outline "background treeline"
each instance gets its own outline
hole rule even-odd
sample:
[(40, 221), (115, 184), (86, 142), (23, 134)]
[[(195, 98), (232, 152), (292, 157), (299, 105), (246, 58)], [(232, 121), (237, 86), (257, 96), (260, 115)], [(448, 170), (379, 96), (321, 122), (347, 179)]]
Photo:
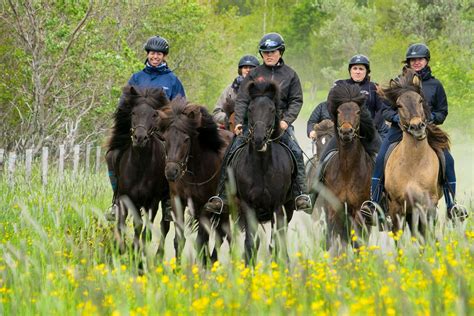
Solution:
[(298, 71), (305, 90), (305, 115), (325, 96), (325, 92), (335, 79), (347, 77), (347, 60), (356, 53), (366, 54), (371, 58), (373, 80), (383, 84), (398, 73), (408, 44), (421, 41), (427, 43), (432, 51), (432, 68), (447, 90), (450, 107), (449, 125), (456, 126), (465, 134), (471, 135), (472, 128), (463, 129), (461, 122), (472, 123), (474, 94), (473, 52), (472, 48), (474, 12), (472, 2), (467, 0), (379, 0), (369, 1), (315, 0), (263, 1), (241, 0), (124, 2), (120, 1), (17, 1), (3, 0), (1, 4), (0, 37), (0, 147), (12, 149), (39, 148), (59, 141), (73, 144), (104, 139), (121, 91), (132, 73), (142, 69), (145, 56), (142, 45), (149, 36), (159, 34), (170, 40), (171, 49), (168, 61), (170, 66), (182, 80), (190, 100), (212, 107), (223, 88), (235, 78), (237, 61), (243, 54), (250, 53), (258, 56), (257, 43), (264, 33), (272, 31), (280, 32), (285, 37), (287, 48), (284, 60)]

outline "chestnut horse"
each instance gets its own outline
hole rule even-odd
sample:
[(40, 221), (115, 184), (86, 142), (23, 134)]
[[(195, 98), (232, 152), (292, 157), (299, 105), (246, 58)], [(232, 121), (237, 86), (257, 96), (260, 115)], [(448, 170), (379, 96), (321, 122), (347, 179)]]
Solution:
[(226, 115), (226, 127), (229, 131), (233, 132), (235, 128), (235, 115), (234, 111), (235, 105), (235, 100), (229, 97), (228, 97), (222, 108)]
[[(184, 245), (184, 208), (187, 204), (198, 230), (197, 239), (197, 252), (206, 266), (209, 257), (212, 261), (217, 260), (217, 249), (225, 238), (230, 242), (230, 236), (229, 213), (215, 214), (203, 211), (203, 206), (216, 191), (224, 153), (232, 137), (232, 133), (225, 130), (218, 129), (212, 117), (204, 107), (189, 103), (179, 97), (169, 103), (171, 110), (169, 114), (160, 111), (160, 130), (163, 130), (163, 138), (166, 144), (166, 158), (165, 175), (169, 182), (171, 193), (171, 200), (176, 222), (176, 232), (175, 245), (177, 258), (179, 257)], [(216, 246), (210, 254), (208, 244), (211, 227), (216, 229)]]
[[(330, 201), (324, 198), (323, 205), (327, 215), (328, 234), (327, 239), (327, 248), (334, 252), (338, 250), (336, 241), (340, 241), (344, 248), (349, 242), (349, 233), (353, 228), (358, 234), (364, 224), (359, 210), (362, 203), (370, 197), (370, 188), (371, 176), (374, 165), (374, 161), (365, 148), (377, 135), (370, 113), (365, 107), (365, 96), (361, 94), (359, 86), (342, 83), (332, 88), (328, 97), (329, 110), (335, 122), (335, 129), (337, 145), (337, 153), (329, 160), (323, 173), (324, 179), (323, 184), (336, 196), (336, 201)], [(358, 247), (358, 242), (353, 245)]]
[(236, 154), (230, 165), (235, 174), (237, 204), (239, 208), (240, 222), (245, 231), (245, 258), (246, 264), (255, 263), (255, 258), (258, 242), (256, 235), (258, 224), (271, 221), (272, 225), (272, 240), (274, 237), (276, 255), (281, 256), (284, 260), (288, 259), (286, 243), (286, 226), (292, 217), (294, 209), (294, 202), (291, 197), (291, 190), (293, 163), (289, 150), (277, 141), (286, 132), (280, 129), (277, 105), (279, 98), (279, 92), (277, 83), (264, 81), (256, 82), (251, 81), (247, 87), (250, 98), (248, 109), (248, 118), (249, 132), (246, 144)]
[(424, 100), (421, 88), (421, 81), (418, 76), (413, 70), (406, 68), (403, 75), (395, 80), (391, 80), (389, 86), (383, 92), (393, 108), (397, 109), (400, 119), (400, 126), (403, 132), (403, 138), (394, 149), (388, 158), (385, 169), (385, 187), (388, 203), (388, 210), (394, 224), (393, 231), (403, 229), (403, 219), (405, 218), (413, 233), (419, 232), (424, 236), (430, 218), (435, 217), (437, 203), (443, 194), (439, 181), (440, 165), (438, 155), (443, 156), (442, 151), (449, 148), (449, 139), (446, 133), (435, 125), (427, 122), (430, 112), (428, 106)]
[[(132, 208), (134, 219), (134, 228), (135, 234), (133, 243), (135, 251), (140, 251), (147, 238), (147, 227), (143, 228), (143, 221), (140, 215), (141, 208), (152, 223), (157, 213), (160, 201), (162, 210), (168, 197), (168, 185), (164, 174), (165, 160), (164, 144), (157, 136), (157, 127), (158, 109), (168, 103), (168, 99), (162, 89), (142, 89), (132, 86), (125, 86), (123, 90), (121, 102), (114, 115), (114, 126), (112, 130), (112, 135), (107, 146), (109, 150), (119, 149), (123, 152), (118, 160), (116, 173), (118, 177), (117, 195), (119, 204), (118, 221), (116, 228), (116, 237), (120, 253), (125, 252), (125, 242), (123, 236), (123, 232), (128, 211)], [(170, 221), (165, 221), (163, 215), (161, 223), (162, 236), (158, 249), (158, 254), (162, 257), (164, 253), (164, 241), (170, 227)]]

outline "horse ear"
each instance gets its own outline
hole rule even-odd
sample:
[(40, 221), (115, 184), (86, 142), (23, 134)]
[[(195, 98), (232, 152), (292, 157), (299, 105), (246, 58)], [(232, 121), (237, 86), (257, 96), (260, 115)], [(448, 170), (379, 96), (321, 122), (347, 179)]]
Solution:
[(160, 131), (163, 131), (167, 129), (170, 124), (171, 120), (170, 118), (164, 110), (156, 110), (158, 114), (157, 123), (158, 126)]
[(250, 97), (253, 98), (254, 94), (255, 95), (257, 91), (256, 85), (254, 81), (250, 81), (247, 86), (247, 90)]
[(138, 95), (138, 94), (137, 90), (135, 86), (130, 86), (130, 94), (133, 95)]
[(276, 83), (272, 82), (271, 83), (269, 86), (269, 92), (271, 93), (273, 101), (276, 102), (278, 101), (278, 87)]

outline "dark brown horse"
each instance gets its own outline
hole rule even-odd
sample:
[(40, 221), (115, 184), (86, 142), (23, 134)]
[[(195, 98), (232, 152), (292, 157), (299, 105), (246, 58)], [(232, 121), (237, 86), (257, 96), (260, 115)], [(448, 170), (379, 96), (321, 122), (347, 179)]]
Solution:
[(226, 127), (229, 131), (233, 132), (235, 128), (235, 115), (234, 111), (235, 105), (235, 100), (231, 98), (228, 97), (223, 105), (223, 110), (226, 115)]
[[(143, 221), (140, 215), (142, 209), (151, 223), (154, 221), (160, 201), (163, 210), (168, 194), (168, 185), (164, 174), (165, 158), (164, 145), (156, 136), (158, 109), (168, 103), (165, 93), (160, 89), (142, 89), (132, 86), (125, 86), (123, 90), (121, 103), (114, 115), (114, 125), (108, 145), (109, 150), (120, 149), (122, 153), (117, 164), (118, 186), (118, 199), (119, 203), (118, 222), (116, 229), (116, 236), (120, 253), (125, 252), (125, 243), (123, 235), (123, 231), (129, 210), (133, 210), (134, 220), (134, 228), (135, 234), (133, 244), (136, 251), (140, 251), (147, 238), (147, 227), (143, 228)], [(162, 256), (164, 252), (164, 240), (169, 230), (170, 222), (162, 219), (161, 224), (162, 235), (158, 250), (158, 254)]]
[(316, 137), (313, 143), (313, 148), (315, 148), (315, 152), (313, 152), (313, 156), (306, 162), (305, 171), (306, 169), (307, 188), (312, 188), (314, 179), (316, 179), (317, 175), (317, 168), (320, 156), (335, 133), (334, 128), (334, 123), (331, 119), (326, 119), (314, 125), (314, 129), (316, 132)]
[[(170, 184), (171, 196), (177, 231), (175, 241), (177, 256), (181, 253), (184, 243), (183, 233), (184, 227), (184, 207), (187, 205), (195, 222), (198, 226), (197, 243), (197, 253), (206, 265), (208, 257), (213, 261), (217, 260), (217, 248), (225, 237), (230, 242), (229, 213), (215, 214), (203, 211), (203, 206), (216, 192), (223, 155), (232, 137), (232, 133), (218, 129), (212, 117), (204, 107), (186, 102), (184, 99), (175, 99), (170, 104), (171, 110), (170, 114), (160, 113), (162, 120), (159, 126), (164, 130), (163, 137), (166, 143), (166, 161), (165, 174)], [(216, 228), (216, 246), (210, 254), (208, 244), (211, 227)]]
[(277, 141), (285, 133), (280, 128), (276, 104), (279, 99), (278, 85), (272, 82), (250, 82), (247, 87), (250, 97), (250, 101), (248, 109), (248, 123), (249, 127), (248, 142), (241, 150), (236, 153), (231, 166), (234, 171), (237, 190), (236, 194), (241, 224), (245, 230), (245, 255), (246, 263), (254, 263), (258, 241), (255, 234), (259, 223), (271, 221), (272, 225), (272, 236), (276, 242), (276, 254), (282, 256), (285, 261), (288, 257), (286, 243), (286, 226), (292, 217), (294, 209), (294, 202), (291, 198), (290, 189), (292, 180), (293, 162), (289, 151)]
[(385, 96), (394, 108), (398, 110), (403, 137), (400, 143), (394, 148), (387, 161), (385, 171), (385, 186), (388, 202), (389, 214), (394, 222), (393, 232), (403, 228), (403, 221), (405, 217), (413, 233), (421, 232), (424, 236), (430, 218), (434, 219), (438, 200), (442, 197), (443, 192), (439, 182), (439, 173), (440, 167), (438, 156), (443, 156), (442, 151), (449, 148), (449, 139), (446, 133), (435, 125), (427, 122), (427, 117), (430, 117), (430, 111), (423, 97), (421, 86), (421, 81), (413, 70), (406, 68), (403, 75), (396, 80), (391, 80), (389, 87), (383, 90)]
[(363, 224), (359, 210), (362, 203), (370, 197), (370, 183), (374, 162), (365, 148), (377, 135), (369, 112), (364, 108), (365, 96), (361, 94), (358, 85), (337, 84), (330, 92), (328, 98), (329, 110), (335, 122), (335, 128), (337, 144), (337, 153), (328, 163), (324, 173), (324, 183), (326, 187), (336, 197), (337, 201), (332, 203), (327, 200), (323, 202), (327, 217), (328, 232), (327, 245), (332, 251), (337, 250), (335, 241), (339, 239), (343, 247), (349, 242), (351, 228), (359, 232)]

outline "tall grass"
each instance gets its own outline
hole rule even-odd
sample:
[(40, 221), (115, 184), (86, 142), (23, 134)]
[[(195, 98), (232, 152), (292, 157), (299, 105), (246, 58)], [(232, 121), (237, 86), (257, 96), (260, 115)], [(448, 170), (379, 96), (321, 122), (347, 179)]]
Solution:
[(356, 251), (349, 249), (338, 258), (331, 258), (322, 247), (324, 225), (305, 214), (297, 214), (289, 227), (290, 264), (273, 263), (263, 242), (259, 254), (259, 259), (254, 269), (246, 267), (240, 259), (242, 253), (241, 240), (237, 240), (234, 253), (229, 256), (227, 244), (220, 250), (221, 261), (206, 269), (196, 264), (193, 259), (192, 240), (196, 236), (186, 233), (190, 239), (183, 264), (177, 265), (171, 245), (172, 235), (167, 238), (166, 260), (159, 262), (150, 255), (147, 264), (147, 273), (142, 276), (138, 274), (132, 252), (119, 256), (113, 248), (113, 225), (106, 222), (102, 217), (110, 202), (110, 189), (105, 175), (80, 175), (77, 179), (67, 174), (62, 183), (52, 174), (48, 186), (42, 188), (38, 170), (34, 170), (32, 179), (27, 182), (20, 176), (12, 187), (3, 176), (0, 181), (0, 301), (0, 314), (11, 315), (95, 315), (103, 315), (272, 314), (299, 314), (411, 315), (468, 314), (474, 310), (474, 232), (472, 220), (456, 225), (441, 221), (423, 246), (407, 232), (397, 235), (374, 232), (365, 246)]

